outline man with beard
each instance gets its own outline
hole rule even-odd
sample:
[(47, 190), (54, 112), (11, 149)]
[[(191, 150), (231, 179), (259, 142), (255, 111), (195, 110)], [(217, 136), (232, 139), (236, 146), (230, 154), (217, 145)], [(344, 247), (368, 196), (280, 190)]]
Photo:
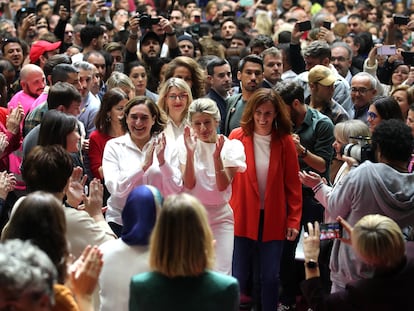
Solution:
[(231, 69), (230, 65), (227, 60), (223, 59), (217, 57), (208, 62), (206, 69), (207, 69), (207, 78), (211, 85), (209, 93), (205, 96), (215, 101), (219, 109), (221, 118), (220, 125), (220, 132), (223, 133), (224, 131), (224, 125), (226, 116), (227, 106), (226, 100), (232, 87), (232, 76)]
[(309, 71), (308, 80), (310, 95), (305, 101), (310, 107), (317, 110), (323, 114), (329, 117), (334, 124), (348, 120), (349, 116), (345, 109), (333, 99), (334, 89), (334, 84), (336, 80), (336, 77), (332, 71), (328, 67), (321, 65), (316, 65)]
[(283, 72), (283, 65), (282, 52), (275, 47), (271, 47), (261, 52), (261, 56), (263, 60), (264, 68), (264, 80), (261, 86), (267, 88), (272, 88), (277, 82), (281, 81), (281, 76)]
[[(161, 16), (158, 16), (159, 21), (156, 25), (152, 25), (148, 27), (142, 27), (147, 25), (140, 25), (140, 19), (136, 14), (129, 19), (129, 36), (125, 45), (126, 49), (125, 60), (125, 64), (138, 60), (137, 53), (138, 39), (139, 41), (139, 48), (142, 62), (144, 63), (148, 72), (153, 72), (152, 68), (156, 65), (156, 61), (161, 57), (161, 49), (164, 43), (168, 46), (168, 55), (172, 59), (180, 55), (180, 52), (177, 41), (176, 32), (169, 20)], [(153, 92), (156, 92), (159, 82), (157, 77), (153, 77), (153, 75), (149, 75), (148, 79), (147, 88)], [(139, 38), (138, 32), (141, 26), (143, 35)], [(161, 29), (163, 32), (161, 35)], [(158, 32), (157, 34), (154, 30)]]
[(22, 90), (15, 94), (7, 105), (9, 110), (14, 108), (21, 104), (23, 107), (25, 114), (29, 111), (35, 99), (40, 95), (41, 95), (46, 85), (45, 82), (45, 76), (43, 70), (39, 66), (32, 64), (26, 64), (22, 69), (20, 73), (20, 85)]
[(240, 126), (240, 120), (246, 104), (248, 100), (254, 92), (262, 86), (263, 78), (263, 61), (258, 55), (248, 55), (239, 62), (239, 69), (237, 75), (238, 80), (240, 81), (242, 93), (233, 95), (226, 100), (227, 104), (227, 113), (225, 121), (225, 131), (224, 133), (227, 137), (233, 129)]
[[(293, 126), (294, 134), (292, 134), (296, 149), (301, 172), (302, 171), (314, 171), (329, 180), (330, 166), (333, 152), (332, 145), (334, 141), (334, 126), (331, 120), (326, 116), (305, 104), (304, 90), (295, 80), (289, 80), (278, 83), (275, 88), (276, 91), (284, 101), (288, 109)], [(286, 309), (279, 308), (284, 310), (288, 310), (296, 303), (296, 282), (295, 251), (299, 238), (299, 234), (295, 241), (290, 241), (286, 240), (284, 245), (280, 271), (283, 290), (280, 299), (281, 303)], [(314, 194), (311, 188), (304, 186), (302, 188), (302, 215), (301, 224), (304, 225), (309, 222), (314, 223), (314, 221), (323, 222), (324, 207), (314, 198)], [(327, 265), (321, 265), (326, 271)], [(337, 80), (333, 76), (331, 80)]]

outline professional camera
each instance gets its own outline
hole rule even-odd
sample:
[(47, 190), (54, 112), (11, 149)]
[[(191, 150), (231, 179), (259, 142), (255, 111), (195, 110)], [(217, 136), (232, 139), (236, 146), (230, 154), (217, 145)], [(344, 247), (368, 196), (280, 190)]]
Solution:
[(141, 28), (151, 28), (152, 25), (155, 25), (159, 23), (160, 22), (160, 18), (154, 18), (144, 12), (137, 17)]
[(366, 161), (364, 160), (369, 160), (372, 162), (376, 162), (374, 152), (372, 146), (369, 142), (370, 142), (370, 137), (359, 136), (355, 137), (349, 137), (358, 141), (358, 143), (344, 145), (341, 149), (341, 154), (347, 156), (354, 158), (356, 160), (360, 163)]

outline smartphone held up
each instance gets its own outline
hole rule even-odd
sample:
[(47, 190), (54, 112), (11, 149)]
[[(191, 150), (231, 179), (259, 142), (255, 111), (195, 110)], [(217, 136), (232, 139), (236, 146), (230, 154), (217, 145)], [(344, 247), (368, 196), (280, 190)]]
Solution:
[(321, 223), (320, 226), (320, 240), (325, 240), (338, 239), (342, 238), (343, 229), (342, 225), (338, 222), (334, 222), (336, 223)]

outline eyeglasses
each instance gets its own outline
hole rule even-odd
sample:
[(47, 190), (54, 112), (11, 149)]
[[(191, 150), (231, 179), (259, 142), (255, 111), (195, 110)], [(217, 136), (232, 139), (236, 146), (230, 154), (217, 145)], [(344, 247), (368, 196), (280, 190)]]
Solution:
[(377, 114), (371, 111), (368, 111), (367, 114), (367, 118), (373, 120), (375, 120), (378, 116)]
[(338, 57), (331, 57), (330, 60), (331, 62), (335, 62), (336, 60), (340, 62), (348, 61), (348, 58), (346, 58), (342, 56)]
[(371, 88), (360, 88), (352, 87), (351, 89), (351, 93), (358, 93), (362, 95), (364, 95), (369, 91), (373, 89)]
[(182, 100), (187, 99), (188, 95), (188, 94), (185, 93), (183, 94), (178, 95), (174, 94), (168, 95), (168, 98), (171, 100), (176, 100), (178, 98), (180, 100)]

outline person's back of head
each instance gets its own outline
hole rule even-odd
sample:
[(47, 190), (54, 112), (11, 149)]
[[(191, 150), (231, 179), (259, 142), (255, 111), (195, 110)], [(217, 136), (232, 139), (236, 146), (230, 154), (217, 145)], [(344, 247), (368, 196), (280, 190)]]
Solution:
[(70, 64), (72, 63), (71, 59), (68, 55), (64, 54), (57, 54), (50, 57), (49, 58), (46, 62), (43, 68), (46, 78), (47, 77), (51, 75), (55, 67), (60, 64)]
[(58, 82), (67, 82), (69, 78), (69, 74), (74, 73), (78, 73), (79, 71), (73, 66), (69, 63), (58, 63), (53, 69), (52, 67), (51, 76), (51, 80), (52, 84), (56, 84)]
[(298, 100), (303, 106), (305, 101), (304, 98), (304, 88), (294, 81), (285, 80), (287, 81), (282, 81), (277, 83), (274, 88), (276, 92), (280, 95), (286, 105), (290, 106), (293, 104), (294, 100)]
[(77, 89), (72, 85), (66, 82), (57, 82), (51, 86), (49, 90), (47, 101), (49, 111), (50, 109), (56, 109), (60, 106), (64, 106), (65, 108), (69, 108), (71, 104), (75, 101), (81, 103), (81, 96)]
[(81, 42), (83, 47), (89, 47), (91, 44), (93, 39), (97, 39), (104, 34), (104, 31), (102, 27), (95, 25), (87, 25), (81, 29), (80, 32), (80, 36)]
[(29, 240), (47, 254), (55, 266), (58, 272), (58, 282), (62, 284), (65, 282), (66, 274), (66, 259), (69, 253), (66, 238), (66, 221), (64, 211), (62, 204), (53, 194), (41, 191), (37, 191), (29, 194), (21, 201), (18, 207), (13, 214), (2, 235), (3, 240), (17, 239), (24, 240)]
[(402, 262), (405, 257), (405, 243), (403, 235), (400, 228), (397, 223), (388, 217), (376, 214), (365, 216), (358, 221), (353, 228), (351, 239), (353, 248), (361, 258), (362, 260), (376, 268), (385, 269), (391, 269), (396, 267)]
[(0, 244), (0, 295), (2, 298), (2, 309), (7, 310), (14, 310), (14, 305), (20, 305), (22, 311), (52, 310), (55, 301), (53, 287), (57, 279), (57, 273), (53, 264), (47, 255), (37, 247), (33, 245), (28, 241), (23, 241), (15, 239), (6, 241)]
[(44, 191), (52, 193), (62, 193), (64, 190), (73, 171), (73, 162), (71, 157), (67, 151), (60, 145), (51, 145), (47, 146), (35, 146), (24, 159), (22, 163), (22, 176), (29, 191)]
[(212, 268), (214, 254), (212, 233), (208, 223), (207, 213), (203, 205), (195, 197), (184, 193), (170, 196), (165, 200), (151, 237), (150, 246), (150, 266), (153, 270), (169, 277), (174, 277), (197, 276), (203, 273), (207, 269)]
[(413, 150), (413, 141), (411, 133), (411, 128), (402, 121), (397, 119), (391, 119), (389, 120), (384, 120), (376, 126), (372, 135), (372, 146), (376, 154), (378, 162), (399, 162), (404, 165), (406, 170)]
[(163, 197), (157, 188), (149, 185), (142, 185), (133, 189), (128, 196), (126, 203), (122, 211), (122, 215), (123, 227), (121, 237), (124, 242), (129, 245), (148, 245), (151, 233), (154, 227), (157, 217), (160, 212), (161, 207), (163, 203)]
[(304, 49), (303, 53), (304, 57), (308, 57), (317, 58), (321, 60), (325, 59), (326, 58), (330, 59), (331, 55), (331, 52), (329, 44), (324, 41), (320, 40), (317, 40), (312, 42)]
[(67, 114), (55, 109), (53, 109), (46, 112), (42, 120), (40, 127), (38, 141), (38, 145), (44, 146), (51, 145), (62, 145), (66, 150), (67, 146), (67, 136), (71, 133), (77, 128), (78, 124), (77, 118), (72, 115)]

